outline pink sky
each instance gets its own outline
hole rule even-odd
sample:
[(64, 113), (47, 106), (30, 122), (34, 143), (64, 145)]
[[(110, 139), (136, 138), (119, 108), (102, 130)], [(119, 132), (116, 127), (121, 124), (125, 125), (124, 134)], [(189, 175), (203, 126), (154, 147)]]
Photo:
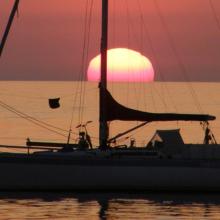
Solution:
[[(85, 0), (76, 1), (70, 0), (22, 0), (20, 6), (20, 15), (19, 19), (15, 19), (3, 56), (0, 60), (0, 79), (6, 80), (75, 80), (79, 78), (83, 40), (83, 21), (85, 14)], [(175, 43), (179, 56), (187, 69), (188, 75), (191, 80), (202, 81), (213, 81), (220, 80), (220, 64), (219, 60), (220, 54), (220, 31), (217, 26), (209, 4), (209, 0), (186, 0), (182, 1), (174, 0), (158, 0), (161, 10)], [(163, 79), (168, 81), (179, 80), (184, 80), (181, 70), (172, 50), (166, 33), (154, 5), (153, 0), (138, 0), (140, 1), (144, 17), (144, 22), (148, 27), (156, 56), (152, 52), (150, 44), (146, 36), (146, 30), (141, 28), (140, 15), (140, 11), (136, 0), (109, 0), (110, 4), (110, 20), (109, 47), (127, 47), (139, 51), (152, 60), (156, 71), (155, 76), (158, 81)], [(85, 70), (91, 59), (99, 53), (100, 25), (100, 6), (101, 0), (94, 0), (94, 6), (88, 56), (89, 58), (85, 65)], [(13, 0), (0, 1), (0, 35), (5, 27)], [(217, 13), (220, 19), (220, 0), (213, 0)]]

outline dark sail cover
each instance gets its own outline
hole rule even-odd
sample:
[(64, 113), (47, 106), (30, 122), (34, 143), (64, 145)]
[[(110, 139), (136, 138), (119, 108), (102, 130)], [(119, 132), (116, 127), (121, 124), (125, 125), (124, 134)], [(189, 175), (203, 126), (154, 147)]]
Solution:
[(107, 121), (119, 120), (128, 121), (146, 121), (150, 122), (155, 121), (206, 121), (215, 120), (216, 118), (215, 116), (199, 114), (187, 114), (167, 113), (152, 113), (144, 112), (132, 109), (125, 107), (117, 102), (111, 95), (109, 91), (105, 90), (106, 106), (106, 117)]

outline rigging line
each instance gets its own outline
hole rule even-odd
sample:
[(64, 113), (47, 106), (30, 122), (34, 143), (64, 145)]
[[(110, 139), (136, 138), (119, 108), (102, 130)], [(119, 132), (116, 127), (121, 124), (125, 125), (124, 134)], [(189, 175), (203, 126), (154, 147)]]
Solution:
[[(75, 108), (74, 108), (76, 104), (78, 96), (78, 94), (80, 99), (80, 93), (81, 93), (80, 89), (81, 83), (81, 76), (83, 69), (84, 62), (85, 50), (85, 45), (86, 29), (87, 22), (88, 10), (88, 0), (86, 0), (85, 9), (85, 17), (83, 31), (83, 39), (82, 52), (81, 63), (80, 68), (78, 73), (78, 77), (80, 81), (80, 83), (77, 83), (76, 90), (72, 107), (72, 111), (70, 123), (69, 130), (71, 130), (73, 122), (75, 110)], [(79, 124), (80, 122), (80, 102), (79, 104), (78, 121)]]
[[(124, 4), (126, 9), (127, 22), (126, 27), (127, 25), (127, 48), (130, 48), (130, 23), (131, 23), (129, 11), (128, 4), (127, 0), (124, 0)], [(127, 105), (129, 105), (129, 101), (130, 89), (130, 84), (129, 82), (127, 83), (126, 84), (127, 89), (126, 96), (127, 100), (126, 98)], [(127, 71), (130, 72), (131, 72), (131, 70), (127, 68)], [(129, 63), (128, 56), (127, 58), (127, 63)], [(136, 100), (138, 100), (137, 98)]]
[[(130, 33), (131, 35), (130, 25), (132, 25), (131, 13), (130, 12), (129, 6), (127, 1), (125, 0), (126, 4), (125, 2), (126, 7), (126, 11), (128, 23), (127, 24), (128, 28), (127, 32), (128, 30), (128, 46), (130, 46)], [(139, 109), (141, 100), (139, 97), (140, 95), (138, 91), (140, 91), (141, 85), (142, 84), (133, 83), (132, 84), (134, 88), (136, 99), (136, 108)], [(128, 69), (129, 72), (132, 72), (132, 69)], [(127, 89), (129, 89), (130, 85), (130, 83), (127, 84), (129, 85)], [(138, 37), (134, 34), (134, 35), (137, 39), (138, 41)], [(138, 89), (138, 85), (140, 85), (139, 87)], [(129, 62), (129, 61), (130, 60), (126, 61)], [(135, 65), (134, 68), (135, 70)]]
[(52, 132), (64, 137), (66, 137), (68, 136), (61, 133), (51, 129), (43, 125), (38, 122), (37, 122), (30, 118), (25, 116), (18, 112), (8, 107), (2, 103), (1, 105), (0, 103), (0, 106), (9, 111), (28, 121), (40, 127)]
[[(158, 68), (158, 74), (162, 81), (165, 81), (165, 78), (163, 76), (160, 64), (158, 60), (159, 60), (155, 49), (154, 46), (153, 42), (150, 36), (150, 32), (148, 26), (145, 21), (144, 18), (144, 14), (142, 8), (142, 6), (140, 0), (138, 0), (137, 3), (140, 13), (141, 19), (143, 23), (144, 31), (145, 29), (145, 34), (149, 43), (150, 49), (152, 53), (154, 60), (155, 63)], [(164, 99), (158, 91), (158, 94), (166, 110), (168, 107)], [(168, 88), (166, 86), (165, 89), (166, 89), (168, 94), (170, 93)], [(175, 108), (177, 112), (177, 109), (172, 99), (171, 100)]]
[[(133, 32), (130, 30), (130, 26), (132, 26), (132, 28), (137, 26), (136, 22), (134, 26), (132, 19), (131, 20), (131, 16), (129, 6), (127, 1), (125, 0), (126, 4), (127, 13), (128, 27), (128, 34), (129, 36), (128, 41), (128, 45), (130, 45), (130, 34), (133, 33), (133, 36), (135, 39), (136, 37), (136, 41), (140, 41), (140, 43), (141, 52), (143, 52), (143, 46), (142, 48), (143, 44), (141, 42), (142, 41), (144, 40), (142, 38), (141, 41), (137, 35), (133, 30)], [(136, 85), (138, 84), (133, 83), (134, 88), (137, 102), (136, 105), (137, 103), (137, 108), (139, 108), (139, 106), (141, 99), (137, 98), (139, 97), (137, 90), (140, 91), (142, 90), (141, 89), (137, 89)], [(144, 82), (140, 83), (139, 82), (140, 88), (144, 89), (141, 91), (146, 91), (146, 87), (144, 87)], [(146, 103), (146, 99), (144, 99), (144, 105), (145, 109), (147, 109), (146, 106), (147, 106)], [(129, 86), (130, 88), (130, 83), (128, 83), (127, 90), (130, 91)], [(141, 27), (143, 27), (143, 22), (141, 18)], [(127, 70), (130, 71), (132, 70)], [(127, 102), (128, 104), (128, 99)]]
[(127, 26), (128, 40), (127, 38), (128, 42), (128, 45), (130, 45), (130, 42), (131, 34), (133, 34), (133, 38), (137, 41), (139, 41), (139, 39), (138, 35), (134, 30), (132, 33), (131, 28), (138, 26), (137, 25), (135, 21), (134, 23), (132, 19), (131, 18), (131, 14), (129, 8), (128, 2), (125, 0), (126, 4), (125, 3), (126, 7), (126, 12), (128, 23), (127, 22)]
[(89, 8), (89, 1), (87, 0), (86, 5), (86, 15), (85, 20), (84, 33), (83, 50), (83, 54), (81, 66), (80, 82), (80, 86), (79, 91), (80, 89), (79, 106), (80, 106), (79, 110), (78, 123), (81, 124), (82, 113), (81, 109), (82, 107), (82, 103), (83, 93), (82, 95), (83, 89), (83, 85), (84, 81), (83, 83), (84, 73), (84, 68), (86, 56), (87, 39), (88, 35), (87, 34), (88, 24)]
[[(126, 4), (126, 8), (128, 24), (127, 25), (128, 31), (127, 29), (128, 35), (128, 47), (130, 47), (131, 42), (130, 37), (131, 39), (131, 33), (133, 33), (133, 37), (136, 38), (137, 41), (139, 41), (139, 39), (138, 35), (131, 31), (131, 26), (136, 27), (137, 25), (136, 23), (134, 26), (131, 17), (131, 11), (129, 5), (129, 3), (125, 0)], [(141, 95), (139, 91), (144, 91), (144, 82), (140, 83), (132, 83), (134, 88), (136, 99), (136, 106), (138, 110), (140, 107), (141, 100), (140, 95)], [(127, 71), (132, 72), (135, 67), (134, 65), (134, 68), (132, 68)], [(129, 86), (130, 88), (130, 83), (128, 83), (128, 91), (130, 91)], [(146, 110), (146, 102), (144, 102), (144, 106)], [(130, 60), (126, 61), (129, 62), (129, 61)], [(145, 98), (144, 101), (146, 101)], [(143, 90), (140, 89), (142, 88)]]
[[(116, 48), (116, 19), (117, 21), (116, 16), (116, 0), (113, 0), (112, 3), (113, 7), (112, 20), (113, 18), (112, 23), (112, 32), (111, 30), (112, 36), (112, 47), (115, 48)], [(108, 84), (109, 88), (111, 88), (111, 91), (114, 91), (114, 83), (110, 83), (112, 84)], [(114, 64), (113, 64), (112, 68), (115, 69)]]
[(187, 70), (181, 59), (179, 54), (176, 48), (174, 40), (172, 36), (169, 28), (166, 23), (157, 0), (155, 0), (153, 1), (157, 12), (163, 26), (166, 32), (170, 45), (171, 48), (176, 58), (180, 68), (181, 68), (183, 75), (188, 83), (189, 84), (187, 84), (190, 90), (191, 96), (193, 97), (198, 110), (198, 111), (202, 113), (203, 111), (199, 101), (196, 93), (191, 83), (190, 82), (187, 72)]
[(113, 47), (117, 46), (116, 45), (116, 41), (115, 36), (116, 38), (116, 0), (113, 0), (113, 32), (112, 30), (113, 38)]
[[(87, 66), (86, 65), (88, 62), (89, 53), (90, 41), (91, 28), (91, 24), (93, 12), (94, 0), (92, 0), (90, 6), (89, 10), (88, 25), (87, 41), (86, 46), (87, 44), (86, 53), (84, 68), (85, 68), (84, 70), (84, 74), (83, 78), (85, 79), (87, 70)], [(85, 103), (85, 99), (86, 87), (87, 83), (84, 81), (83, 85), (83, 89), (82, 93), (83, 95), (82, 100), (81, 117), (81, 122), (80, 122), (82, 125), (83, 121), (84, 109)]]
[[(138, 5), (141, 17), (142, 23), (143, 23), (143, 27), (145, 30), (146, 36), (150, 45), (150, 48), (152, 52), (152, 54), (154, 58), (155, 63), (158, 69), (158, 74), (160, 79), (165, 82), (166, 81), (162, 73), (161, 67), (159, 61), (153, 42), (150, 36), (150, 32), (148, 26), (145, 21), (144, 19), (142, 7), (140, 0), (138, 0)], [(163, 94), (167, 94), (170, 99), (171, 102), (174, 107), (175, 111), (178, 112), (178, 110), (176, 106), (172, 96), (171, 97), (170, 91), (167, 85), (163, 83), (162, 84), (162, 89), (164, 88), (166, 91), (167, 92)], [(164, 98), (159, 91), (158, 92), (156, 88), (153, 84), (154, 89), (158, 94), (158, 95), (162, 102), (166, 111), (168, 108), (168, 106)]]
[[(50, 127), (54, 129), (61, 130), (59, 131), (65, 132), (67, 133), (68, 131), (66, 130), (52, 125), (37, 119), (29, 115), (17, 110), (18, 109), (16, 109), (1, 101), (0, 102), (0, 107), (1, 105), (4, 109), (5, 108), (10, 111), (25, 119), (30, 119), (28, 120), (34, 121), (40, 125), (40, 124), (45, 126)], [(77, 134), (75, 133), (71, 132), (74, 134)]]
[(1, 101), (0, 102), (1, 104), (6, 106), (12, 110), (22, 115), (27, 118), (28, 118), (37, 122), (45, 125), (46, 126), (51, 127), (58, 130), (65, 132), (69, 132), (67, 130), (57, 127), (42, 121), (31, 116), (27, 114), (17, 110), (17, 109), (14, 108)]
[[(140, 28), (139, 26), (140, 30), (139, 30), (140, 32), (140, 50), (142, 55), (144, 53), (143, 40), (143, 21), (141, 15), (139, 16), (140, 24)], [(147, 88), (145, 83), (144, 82), (143, 80), (142, 84), (142, 88), (144, 92), (144, 94), (147, 94)], [(147, 107), (148, 105), (146, 97), (144, 95), (144, 107), (147, 112)], [(153, 100), (153, 105), (156, 112), (156, 105), (154, 103), (156, 102)], [(153, 99), (153, 94), (152, 93), (152, 97)], [(143, 71), (142, 74), (143, 76)], [(150, 84), (152, 85), (151, 82)]]
[[(4, 93), (0, 92), (0, 96), (11, 96), (9, 97), (13, 96), (11, 97), (22, 98), (29, 99), (34, 100), (32, 99), (41, 100), (48, 100), (48, 97), (38, 96), (31, 96), (19, 95), (11, 93)], [(66, 98), (71, 97), (77, 93), (74, 93), (70, 95), (66, 95), (58, 96), (63, 99)], [(86, 90), (89, 91), (97, 89), (98, 88), (92, 88), (90, 89)]]
[[(60, 96), (60, 98), (64, 98), (71, 97), (77, 93), (74, 93), (70, 95), (66, 95)], [(95, 87), (87, 90), (88, 91), (96, 90), (98, 88)], [(80, 93), (79, 91), (78, 94)]]
[(220, 32), (220, 20), (218, 14), (217, 16), (217, 12), (213, 2), (213, 0), (209, 0), (209, 3), (213, 16), (216, 23), (217, 27), (219, 30)]
[[(39, 126), (44, 126), (39, 123), (41, 122), (36, 121), (32, 118), (24, 114), (20, 113), (20, 112), (15, 110), (6, 104), (1, 102), (0, 100), (0, 106), (4, 108), (13, 113), (14, 113), (20, 117), (33, 123)], [(53, 130), (52, 130), (50, 131), (55, 131)]]
[(127, 0), (124, 0), (126, 9), (127, 19), (128, 23), (127, 21), (127, 34), (128, 34), (127, 38), (128, 48), (130, 48), (130, 32), (131, 34), (130, 25), (130, 19), (131, 21), (130, 17), (129, 8)]

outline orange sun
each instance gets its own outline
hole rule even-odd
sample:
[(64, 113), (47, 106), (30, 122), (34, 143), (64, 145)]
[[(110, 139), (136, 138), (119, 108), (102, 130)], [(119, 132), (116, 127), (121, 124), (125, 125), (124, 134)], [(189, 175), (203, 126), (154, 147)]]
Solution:
[[(119, 82), (150, 82), (154, 81), (154, 70), (152, 65), (149, 59), (142, 55), (138, 52), (124, 48), (116, 48), (108, 50), (108, 60), (107, 77), (108, 81)], [(88, 81), (100, 81), (100, 62), (101, 56), (99, 55), (94, 58), (91, 61), (88, 68), (87, 75)]]

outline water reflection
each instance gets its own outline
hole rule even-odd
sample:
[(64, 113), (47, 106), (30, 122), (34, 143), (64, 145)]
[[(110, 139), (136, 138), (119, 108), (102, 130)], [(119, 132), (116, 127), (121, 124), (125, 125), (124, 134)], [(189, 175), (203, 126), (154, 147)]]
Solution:
[(84, 219), (89, 219), (93, 220), (98, 219), (177, 219), (219, 219), (220, 203), (220, 198), (219, 194), (152, 194), (144, 193), (140, 194), (128, 193), (121, 194), (117, 193), (44, 193), (31, 193), (14, 193), (0, 193), (0, 207), (1, 219)]

